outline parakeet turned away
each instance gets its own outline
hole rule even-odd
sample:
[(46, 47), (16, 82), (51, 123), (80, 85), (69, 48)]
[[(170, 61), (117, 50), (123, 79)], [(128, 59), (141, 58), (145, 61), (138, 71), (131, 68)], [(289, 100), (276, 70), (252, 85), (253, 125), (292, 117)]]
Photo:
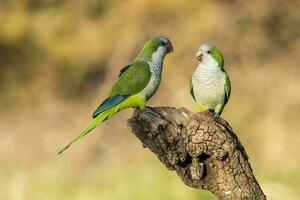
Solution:
[(75, 142), (87, 134), (102, 122), (109, 118), (122, 109), (130, 107), (137, 107), (144, 110), (146, 101), (150, 99), (156, 91), (160, 85), (164, 56), (174, 50), (170, 41), (167, 37), (160, 36), (148, 40), (136, 58), (128, 65), (121, 70), (118, 78), (109, 93), (108, 97), (100, 105), (93, 114), (93, 119), (87, 127), (79, 133), (77, 137), (71, 141), (68, 145), (57, 153), (60, 154), (71, 146)]
[(191, 94), (197, 103), (200, 111), (210, 110), (214, 113), (215, 117), (219, 117), (229, 99), (231, 91), (231, 87), (230, 80), (224, 68), (224, 61), (223, 56), (220, 50), (216, 47), (209, 44), (204, 44), (199, 47), (196, 57), (200, 62), (193, 74), (190, 83), (190, 90)]

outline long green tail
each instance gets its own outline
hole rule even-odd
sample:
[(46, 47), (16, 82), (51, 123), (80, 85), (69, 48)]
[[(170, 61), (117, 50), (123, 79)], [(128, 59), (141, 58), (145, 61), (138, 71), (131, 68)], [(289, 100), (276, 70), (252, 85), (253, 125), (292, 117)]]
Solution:
[[(144, 109), (146, 100), (143, 96), (136, 94), (138, 95), (133, 95), (127, 98), (122, 100), (119, 104), (115, 105), (115, 100), (120, 98), (118, 96), (111, 98), (111, 104), (110, 104), (111, 108), (105, 110), (105, 109), (100, 113), (98, 115), (98, 111), (100, 108), (97, 109), (93, 116), (95, 117), (90, 123), (83, 131), (79, 133), (77, 137), (74, 139), (66, 146), (60, 151), (56, 154), (60, 154), (70, 147), (75, 142), (83, 137), (100, 124), (107, 119), (111, 117), (116, 113), (121, 110), (125, 108), (132, 107), (139, 107), (140, 109)], [(109, 101), (104, 101), (105, 103), (101, 104), (104, 106), (109, 106)]]
[(94, 118), (86, 128), (78, 134), (76, 138), (75, 138), (67, 145), (61, 150), (56, 154), (60, 154), (70, 147), (71, 145), (86, 135), (100, 124), (104, 121), (109, 118), (116, 113), (118, 109), (115, 108), (117, 107), (112, 107), (112, 108), (104, 112), (99, 114), (96, 118)]

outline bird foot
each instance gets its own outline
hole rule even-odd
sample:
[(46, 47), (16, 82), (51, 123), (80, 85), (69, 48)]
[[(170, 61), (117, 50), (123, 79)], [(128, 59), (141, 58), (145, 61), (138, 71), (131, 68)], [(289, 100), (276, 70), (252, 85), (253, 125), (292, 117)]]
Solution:
[(153, 111), (154, 110), (150, 107), (146, 106), (145, 109), (144, 113), (145, 111), (145, 113), (149, 113), (157, 117), (162, 117), (160, 115)]
[(214, 117), (216, 118), (220, 118), (220, 114), (216, 113), (214, 113)]
[(223, 119), (219, 116), (216, 118), (218, 122), (222, 124), (228, 131), (233, 132), (233, 129), (232, 128), (227, 121)]

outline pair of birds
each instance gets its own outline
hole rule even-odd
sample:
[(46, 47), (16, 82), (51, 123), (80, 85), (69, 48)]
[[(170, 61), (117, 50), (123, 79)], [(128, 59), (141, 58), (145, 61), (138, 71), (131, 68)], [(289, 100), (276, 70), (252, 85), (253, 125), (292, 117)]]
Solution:
[[(57, 154), (59, 154), (66, 150), (75, 142), (86, 135), (97, 126), (121, 110), (129, 107), (133, 107), (141, 109), (145, 109), (149, 112), (153, 112), (150, 108), (145, 107), (146, 101), (152, 97), (160, 85), (161, 79), (161, 74), (163, 66), (163, 62), (165, 55), (173, 51), (173, 47), (170, 41), (167, 37), (160, 36), (151, 39), (146, 42), (143, 48), (134, 60), (120, 71), (119, 77), (109, 93), (108, 98), (103, 101), (93, 114), (93, 119), (87, 127), (74, 139)], [(197, 104), (200, 111), (209, 110), (214, 113), (214, 117), (219, 117), (230, 96), (231, 87), (229, 78), (224, 69), (224, 61), (222, 53), (218, 48), (208, 44), (204, 44), (199, 47), (196, 57), (199, 61), (199, 64), (193, 74), (190, 83), (190, 92)]]

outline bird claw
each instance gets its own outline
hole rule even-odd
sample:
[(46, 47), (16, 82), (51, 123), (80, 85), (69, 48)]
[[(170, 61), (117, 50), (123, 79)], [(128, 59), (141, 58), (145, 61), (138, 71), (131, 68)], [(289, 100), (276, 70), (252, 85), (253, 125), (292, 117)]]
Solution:
[(214, 113), (214, 117), (216, 118), (220, 118), (220, 114), (218, 113)]
[(147, 107), (145, 107), (145, 111), (143, 112), (148, 113), (149, 113), (157, 117), (162, 117), (151, 109), (153, 108)]

